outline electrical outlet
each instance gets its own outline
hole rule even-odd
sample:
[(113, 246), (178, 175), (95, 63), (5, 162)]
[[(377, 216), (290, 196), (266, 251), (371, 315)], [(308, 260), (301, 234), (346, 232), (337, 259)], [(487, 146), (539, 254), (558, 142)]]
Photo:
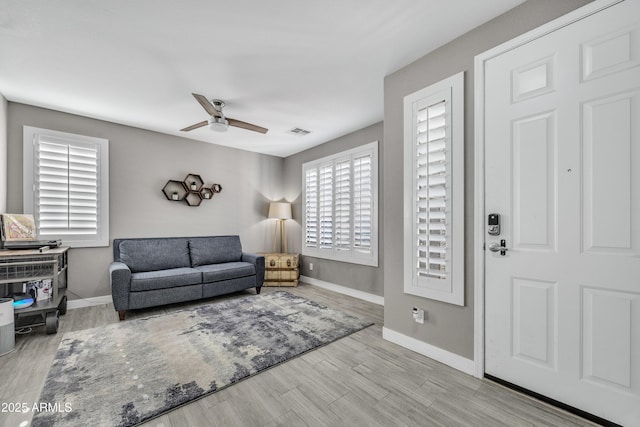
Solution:
[(412, 311), (413, 318), (416, 323), (424, 324), (424, 311), (425, 310), (414, 307)]
[(309, 263), (309, 270), (312, 271), (313, 269), (313, 263)]

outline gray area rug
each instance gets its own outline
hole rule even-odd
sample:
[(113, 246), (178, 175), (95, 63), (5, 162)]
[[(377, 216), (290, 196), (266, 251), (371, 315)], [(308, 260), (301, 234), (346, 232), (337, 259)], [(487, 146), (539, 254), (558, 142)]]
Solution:
[(134, 426), (306, 352), (362, 329), (373, 324), (282, 291), (265, 294), (213, 302), (207, 305), (82, 331), (65, 333), (43, 388), (39, 402), (51, 403), (56, 411), (36, 412), (32, 426)]

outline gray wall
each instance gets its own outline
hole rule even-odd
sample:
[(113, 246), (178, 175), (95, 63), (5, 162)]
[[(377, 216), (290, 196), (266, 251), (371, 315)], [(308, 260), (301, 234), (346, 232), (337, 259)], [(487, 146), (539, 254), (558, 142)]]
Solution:
[[(382, 123), (378, 123), (371, 126), (291, 156), (284, 160), (284, 178), (285, 198), (293, 204), (293, 221), (287, 221), (287, 243), (290, 252), (301, 253), (302, 241), (301, 227), (302, 209), (301, 195), (302, 191), (302, 163), (314, 160), (375, 141), (379, 141), (378, 151), (379, 173), (379, 252), (378, 267), (366, 266), (312, 257), (302, 257), (301, 266), (301, 274), (306, 276), (380, 296), (384, 296), (383, 275), (384, 239), (382, 225), (384, 198), (382, 187), (384, 173), (382, 168), (384, 155), (382, 147), (383, 127)], [(315, 265), (312, 271), (308, 269), (310, 261)]]
[(7, 126), (8, 102), (0, 92), (0, 213), (6, 212), (7, 200), (7, 179), (8, 181), (7, 172)]
[[(473, 295), (473, 262), (474, 234), (473, 213), (474, 199), (473, 195), (474, 157), (473, 64), (474, 56), (543, 24), (589, 2), (585, 0), (530, 0), (477, 28), (385, 78), (384, 83), (384, 150), (383, 168), (384, 172), (383, 191), (385, 195), (384, 212), (384, 288), (385, 304), (384, 311), (385, 327), (469, 359), (473, 359), (474, 342)], [(465, 299), (465, 306), (461, 307), (405, 294), (403, 290), (403, 156), (403, 97), (461, 71), (465, 71)], [(427, 317), (423, 326), (412, 321), (411, 307), (421, 307), (427, 310)]]
[[(8, 212), (22, 212), (23, 203), (22, 186), (22, 126), (27, 125), (109, 139), (110, 143), (110, 238), (131, 237), (239, 234), (245, 250), (256, 252), (271, 249), (272, 223), (266, 219), (269, 201), (282, 198), (282, 173), (283, 159), (181, 138), (51, 110), (10, 102), (8, 106)], [(69, 283), (70, 298), (111, 295), (108, 278), (108, 266), (112, 259), (112, 247), (71, 249), (70, 254)], [(190, 173), (200, 174), (207, 184), (220, 183), (223, 191), (197, 207), (190, 207), (183, 203), (167, 201), (161, 190), (168, 179), (182, 180)]]

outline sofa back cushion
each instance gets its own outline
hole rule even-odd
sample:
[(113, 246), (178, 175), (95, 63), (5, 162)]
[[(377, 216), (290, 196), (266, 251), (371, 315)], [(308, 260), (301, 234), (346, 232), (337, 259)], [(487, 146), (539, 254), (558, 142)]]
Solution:
[(237, 262), (241, 260), (242, 254), (242, 249), (239, 236), (235, 235), (233, 236), (223, 236), (201, 237), (197, 237), (189, 239), (189, 246), (191, 254), (191, 266), (194, 267), (203, 265), (216, 264), (230, 262)]
[(184, 267), (190, 267), (189, 242), (188, 238), (152, 238), (148, 239), (142, 239), (120, 240), (118, 248), (119, 250), (119, 260), (127, 265), (133, 273), (137, 272), (152, 271)]

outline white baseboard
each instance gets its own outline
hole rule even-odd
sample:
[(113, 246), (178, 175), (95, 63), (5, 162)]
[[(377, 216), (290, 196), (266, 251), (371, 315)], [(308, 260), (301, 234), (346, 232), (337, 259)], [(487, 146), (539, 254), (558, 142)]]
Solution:
[(301, 275), (299, 279), (302, 282), (306, 283), (339, 293), (367, 301), (375, 304), (384, 306), (384, 297), (358, 290), (339, 285), (313, 278)]
[(104, 296), (92, 297), (88, 298), (84, 298), (73, 300), (69, 300), (67, 303), (67, 309), (74, 309), (93, 306), (107, 304), (112, 303), (112, 295), (106, 295)]
[(475, 365), (474, 361), (418, 340), (413, 338), (383, 327), (383, 339), (387, 340), (435, 360), (468, 374), (475, 375)]

